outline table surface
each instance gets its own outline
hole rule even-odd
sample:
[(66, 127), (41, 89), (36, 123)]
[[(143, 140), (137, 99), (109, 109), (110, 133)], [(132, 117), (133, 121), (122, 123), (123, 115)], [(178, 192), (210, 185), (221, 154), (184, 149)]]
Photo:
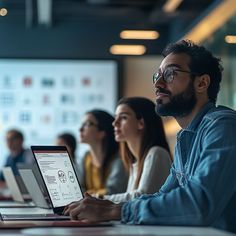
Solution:
[[(208, 227), (189, 227), (157, 226), (129, 225), (120, 224), (119, 222), (114, 222), (102, 224), (94, 224), (89, 226), (83, 223), (76, 221), (0, 221), (0, 232), (1, 236), (4, 235), (13, 236), (17, 235), (36, 236), (77, 236), (81, 235), (90, 236), (110, 236), (119, 236), (117, 235), (126, 236), (132, 236), (136, 235), (149, 236), (214, 236), (225, 236), (236, 235), (228, 232), (223, 231)], [(29, 213), (27, 214), (37, 213), (50, 213), (53, 211), (50, 209), (32, 208), (16, 208), (0, 207), (0, 212), (3, 214), (22, 214)]]
[[(26, 224), (30, 224), (30, 222), (19, 222), (16, 224), (25, 224), (26, 229), (4, 229), (0, 227), (0, 234), (10, 236), (16, 235), (35, 236), (77, 236), (81, 235), (90, 236), (125, 236), (225, 236), (236, 235), (231, 233), (223, 231), (208, 227), (189, 227), (157, 226), (126, 225), (120, 224), (116, 222), (114, 224), (105, 226), (103, 225), (97, 226), (83, 227), (77, 226), (75, 221), (71, 223), (75, 223), (75, 224), (69, 227), (68, 222), (60, 222), (56, 227), (52, 226), (56, 223), (54, 222), (38, 222), (33, 224), (35, 224), (33, 228), (27, 228)], [(63, 226), (64, 223), (67, 227)], [(12, 225), (15, 222), (11, 222)]]

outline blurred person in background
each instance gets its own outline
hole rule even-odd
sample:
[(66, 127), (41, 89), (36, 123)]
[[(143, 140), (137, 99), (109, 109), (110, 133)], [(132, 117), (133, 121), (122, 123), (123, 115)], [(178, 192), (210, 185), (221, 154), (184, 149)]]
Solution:
[[(7, 146), (9, 150), (9, 155), (7, 156), (6, 161), (4, 165), (4, 167), (11, 167), (15, 175), (19, 175), (17, 167), (17, 163), (26, 163), (30, 164), (34, 162), (33, 156), (31, 150), (29, 149), (25, 149), (23, 145), (24, 141), (24, 137), (21, 131), (20, 131), (16, 129), (10, 129), (6, 134), (6, 140)], [(2, 172), (1, 172), (0, 176), (0, 180), (2, 180), (3, 182), (4, 178)]]
[(56, 145), (62, 146), (66, 146), (67, 149), (72, 160), (74, 164), (76, 164), (77, 158), (76, 159), (76, 154), (77, 142), (75, 136), (70, 133), (61, 133), (63, 134), (59, 134), (56, 139)]
[(171, 160), (170, 150), (167, 142), (161, 117), (155, 113), (155, 104), (149, 99), (141, 97), (133, 97), (129, 98), (124, 98), (119, 101), (116, 109), (115, 120), (113, 123), (115, 134), (115, 138), (117, 142), (120, 142), (121, 152), (121, 156), (125, 166), (129, 173), (129, 180), (126, 192), (118, 194), (106, 195), (102, 198), (117, 202), (124, 202), (132, 199), (144, 194), (149, 194), (157, 192), (165, 181), (170, 171), (172, 161)]
[(89, 145), (89, 151), (85, 153), (84, 157), (79, 159), (78, 167), (79, 179), (83, 189), (91, 194), (95, 194), (101, 196), (105, 194), (111, 194), (123, 192), (125, 191), (127, 185), (127, 181), (128, 177), (118, 153), (118, 144), (115, 140), (114, 135), (114, 130), (112, 124), (115, 118), (105, 111), (101, 110), (94, 109), (86, 113), (82, 124), (79, 130), (80, 134), (80, 142), (85, 143)]

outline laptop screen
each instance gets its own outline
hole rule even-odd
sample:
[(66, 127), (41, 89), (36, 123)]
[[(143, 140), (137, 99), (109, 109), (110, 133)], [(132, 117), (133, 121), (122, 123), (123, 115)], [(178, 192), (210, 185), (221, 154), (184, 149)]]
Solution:
[(67, 205), (74, 201), (78, 201), (82, 199), (83, 195), (72, 163), (67, 150), (65, 147), (45, 147), (45, 151), (41, 145), (37, 150), (37, 147), (33, 146), (32, 149), (39, 168), (48, 191), (53, 207), (53, 208), (62, 207)]

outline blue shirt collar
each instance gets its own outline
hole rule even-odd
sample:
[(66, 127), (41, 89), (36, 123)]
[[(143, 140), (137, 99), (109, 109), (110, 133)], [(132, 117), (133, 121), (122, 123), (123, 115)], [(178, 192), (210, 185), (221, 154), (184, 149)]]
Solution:
[(215, 104), (211, 102), (207, 102), (201, 109), (193, 119), (190, 123), (185, 130), (191, 131), (195, 131), (202, 119), (205, 115), (210, 109), (215, 108)]

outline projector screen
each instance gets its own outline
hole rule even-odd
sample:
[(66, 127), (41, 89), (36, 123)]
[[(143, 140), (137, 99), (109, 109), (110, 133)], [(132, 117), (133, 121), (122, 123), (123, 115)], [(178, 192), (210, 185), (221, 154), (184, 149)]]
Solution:
[[(8, 152), (5, 141), (6, 131), (12, 128), (16, 128), (23, 132), (25, 140), (25, 146), (44, 144), (46, 145), (55, 144), (55, 140), (57, 135), (63, 132), (70, 132), (78, 138), (78, 131), (83, 115), (87, 111), (94, 108), (102, 109), (114, 114), (115, 107), (117, 100), (118, 88), (117, 84), (118, 80), (118, 66), (116, 61), (110, 60), (46, 60), (0, 59), (0, 146), (0, 166), (4, 165), (6, 156)], [(80, 144), (79, 152), (84, 150)]]

